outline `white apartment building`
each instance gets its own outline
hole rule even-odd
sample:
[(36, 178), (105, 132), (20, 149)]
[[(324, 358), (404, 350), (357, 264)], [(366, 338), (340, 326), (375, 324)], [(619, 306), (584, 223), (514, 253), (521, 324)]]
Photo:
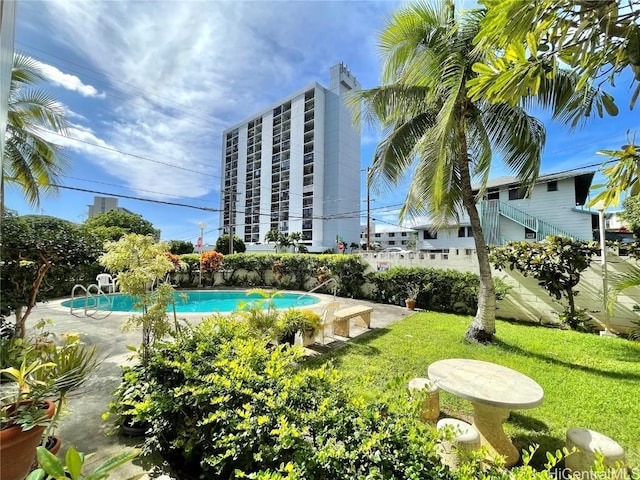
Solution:
[[(562, 235), (579, 240), (589, 241), (597, 238), (598, 214), (584, 208), (595, 172), (541, 175), (528, 196), (521, 190), (521, 183), (514, 177), (501, 177), (489, 181), (484, 199), (476, 205), (479, 210), (485, 241), (490, 245), (503, 245), (508, 241), (539, 241), (550, 235)], [(419, 231), (418, 240), (418, 250), (436, 253), (449, 253), (451, 248), (471, 254), (471, 249), (475, 249), (473, 234), (468, 217), (465, 213), (460, 215), (460, 223), (447, 229), (435, 229), (433, 225), (427, 224), (415, 227)]]
[[(412, 250), (416, 248), (416, 241), (418, 233), (416, 230), (402, 227), (379, 229), (374, 222), (371, 222), (371, 238), (370, 245), (372, 249), (383, 249), (391, 247), (400, 247), (408, 250)], [(361, 225), (360, 244), (366, 250), (367, 240), (367, 225)]]
[(118, 198), (112, 197), (94, 196), (94, 201), (93, 205), (88, 205), (88, 218), (91, 218), (101, 213), (104, 213), (111, 210), (116, 210), (123, 211), (127, 213), (134, 213), (123, 207), (118, 207)]
[(221, 202), (220, 225), (225, 233), (230, 229), (249, 246), (263, 243), (268, 230), (277, 230), (284, 233), (301, 232), (303, 241), (309, 251), (316, 252), (336, 247), (338, 240), (348, 244), (359, 241), (360, 233), (359, 223), (361, 146), (360, 133), (353, 125), (351, 109), (345, 104), (345, 94), (352, 90), (360, 89), (360, 84), (343, 63), (331, 67), (329, 88), (313, 83), (260, 112), (223, 131)]

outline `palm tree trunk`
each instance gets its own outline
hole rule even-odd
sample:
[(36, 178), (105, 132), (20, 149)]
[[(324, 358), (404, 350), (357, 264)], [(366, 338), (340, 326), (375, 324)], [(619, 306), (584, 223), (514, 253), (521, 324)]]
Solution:
[(459, 158), (459, 162), (462, 190), (463, 204), (469, 216), (470, 222), (472, 227), (480, 275), (480, 282), (478, 296), (478, 305), (475, 317), (465, 335), (465, 340), (486, 343), (491, 342), (495, 331), (495, 316), (496, 306), (495, 289), (493, 284), (489, 256), (489, 251), (483, 235), (480, 218), (472, 189), (465, 133), (461, 133), (461, 154)]

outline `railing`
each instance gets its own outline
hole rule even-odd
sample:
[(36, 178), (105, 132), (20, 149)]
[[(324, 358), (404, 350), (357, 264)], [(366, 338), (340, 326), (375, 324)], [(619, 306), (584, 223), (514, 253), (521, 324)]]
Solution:
[(538, 219), (535, 217), (512, 206), (503, 202), (498, 202), (500, 214), (522, 225), (527, 228), (536, 232), (538, 231)]
[(531, 230), (536, 233), (536, 241), (543, 241), (547, 236), (554, 235), (558, 235), (577, 240), (581, 240), (585, 241), (589, 239), (570, 233), (550, 223), (533, 216), (506, 203), (495, 200), (491, 200), (484, 202), (490, 205), (494, 202), (498, 204), (499, 214)]
[(101, 300), (105, 299), (110, 310), (112, 305), (111, 298), (101, 290), (99, 286), (95, 284), (91, 284), (86, 288), (80, 284), (76, 284), (72, 289), (70, 307), (70, 313), (73, 313), (74, 309), (74, 301), (76, 298), (76, 291), (79, 290), (83, 291), (85, 300), (83, 309), (86, 316), (91, 316), (96, 312), (101, 304)]
[(334, 301), (336, 299), (338, 283), (336, 279), (332, 278), (329, 278), (328, 280), (315, 287), (302, 295), (296, 300), (295, 305), (297, 305), (300, 300), (306, 296), (307, 296), (321, 288), (326, 285), (327, 285), (332, 282), (334, 283), (333, 293), (333, 297)]
[(481, 203), (481, 209), (482, 228), (486, 243), (490, 245), (498, 243), (500, 231), (499, 219), (500, 213), (499, 203), (495, 200), (488, 200)]

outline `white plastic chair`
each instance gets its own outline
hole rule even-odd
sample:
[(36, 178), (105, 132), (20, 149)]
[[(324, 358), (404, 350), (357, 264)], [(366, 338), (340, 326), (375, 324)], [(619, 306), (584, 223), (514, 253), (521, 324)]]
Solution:
[[(325, 308), (322, 314), (321, 319), (321, 344), (324, 345), (325, 343), (325, 336), (329, 336), (329, 337), (334, 339), (335, 337), (333, 333), (334, 313), (339, 308), (340, 304), (335, 301), (331, 301)], [(330, 334), (325, 333), (329, 329)]]
[(103, 292), (103, 288), (106, 288), (107, 293), (115, 293), (116, 289), (116, 284), (114, 278), (110, 274), (105, 273), (97, 275), (96, 279), (99, 290)]

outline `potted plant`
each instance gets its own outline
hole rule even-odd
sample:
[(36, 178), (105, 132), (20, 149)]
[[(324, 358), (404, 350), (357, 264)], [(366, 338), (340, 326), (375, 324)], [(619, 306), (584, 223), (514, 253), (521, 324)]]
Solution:
[(43, 442), (47, 442), (51, 445), (48, 449), (53, 453), (57, 453), (61, 445), (60, 441), (53, 433), (59, 421), (60, 415), (65, 408), (69, 394), (77, 390), (84, 385), (90, 374), (96, 369), (100, 362), (97, 357), (97, 346), (88, 346), (81, 342), (79, 333), (71, 332), (62, 334), (57, 337), (50, 334), (43, 338), (48, 341), (42, 342), (37, 350), (40, 360), (50, 362), (55, 365), (49, 369), (41, 369), (33, 376), (37, 379), (44, 382), (51, 378), (51, 399), (56, 403), (56, 411), (44, 435)]
[(39, 467), (30, 473), (26, 480), (50, 480), (64, 478), (69, 478), (73, 480), (90, 479), (94, 480), (108, 478), (110, 471), (139, 456), (139, 450), (125, 450), (111, 457), (101, 464), (90, 473), (84, 475), (82, 472), (86, 457), (83, 453), (79, 452), (72, 446), (67, 450), (65, 457), (65, 464), (54, 455), (42, 447), (37, 447), (37, 461)]
[[(18, 352), (14, 358), (20, 358), (20, 364), (3, 368), (0, 372), (10, 382), (3, 387), (7, 393), (2, 395), (0, 415), (0, 454), (3, 480), (15, 478), (21, 480), (27, 475), (35, 458), (35, 448), (42, 442), (45, 446), (57, 423), (69, 393), (79, 388), (98, 364), (96, 357), (96, 347), (87, 347), (80, 342), (78, 333), (61, 335), (62, 342), (55, 343), (50, 333), (41, 330), (47, 322), (41, 321), (38, 325), (42, 328), (31, 340), (16, 339), (16, 348)], [(50, 448), (60, 448), (60, 440), (54, 438)]]
[(34, 374), (41, 370), (52, 368), (56, 364), (50, 363), (42, 363), (39, 359), (31, 360), (29, 356), (25, 355), (19, 368), (14, 367), (4, 368), (0, 372), (13, 383), (6, 385), (4, 390), (11, 390), (2, 396), (0, 408), (0, 475), (3, 480), (22, 480), (29, 472), (35, 458), (36, 447), (40, 444), (44, 430), (54, 414), (55, 406), (53, 402), (45, 399), (50, 392), (51, 387), (49, 383), (34, 379)]
[(417, 297), (421, 290), (420, 286), (416, 284), (410, 284), (407, 286), (405, 303), (406, 307), (410, 310), (414, 310), (416, 305)]
[(321, 316), (314, 312), (309, 310), (302, 310), (291, 308), (280, 315), (277, 323), (277, 327), (280, 333), (279, 336), (283, 343), (294, 344), (296, 333), (300, 333), (303, 339), (303, 345), (307, 346), (314, 343), (315, 335), (319, 330), (321, 326)]

